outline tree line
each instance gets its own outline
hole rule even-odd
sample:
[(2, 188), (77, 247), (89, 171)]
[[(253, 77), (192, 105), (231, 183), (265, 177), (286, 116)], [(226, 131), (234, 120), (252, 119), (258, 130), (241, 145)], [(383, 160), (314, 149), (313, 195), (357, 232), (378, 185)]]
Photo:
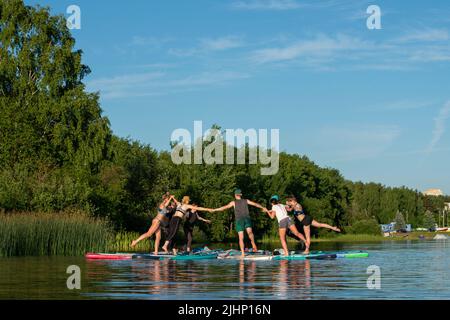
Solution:
[[(180, 197), (186, 194), (196, 203), (209, 207), (218, 207), (232, 200), (233, 190), (239, 186), (247, 198), (268, 205), (269, 196), (276, 193), (282, 197), (292, 194), (298, 198), (306, 210), (319, 220), (337, 225), (350, 232), (360, 232), (367, 229), (374, 230), (377, 224), (391, 222), (399, 211), (404, 217), (406, 222), (418, 226), (424, 223), (427, 211), (433, 214), (439, 213), (448, 197), (427, 198), (417, 191), (405, 187), (393, 188), (374, 183), (351, 182), (345, 179), (338, 170), (320, 167), (303, 155), (280, 153), (280, 172), (273, 176), (261, 176), (259, 165), (174, 165), (169, 152), (155, 150), (149, 145), (116, 136), (112, 133), (108, 119), (103, 115), (99, 100), (99, 94), (87, 92), (83, 80), (91, 71), (82, 61), (82, 51), (74, 49), (75, 41), (68, 30), (64, 16), (52, 16), (47, 8), (27, 6), (20, 0), (3, 0), (0, 5), (0, 207), (3, 212), (36, 211), (55, 212), (73, 208), (82, 210), (91, 215), (108, 218), (118, 230), (144, 231), (148, 225), (162, 194), (169, 191)], [(233, 233), (233, 212), (208, 214), (214, 222), (211, 226), (203, 225), (203, 231), (211, 240), (222, 241)], [(265, 214), (253, 212), (256, 236), (276, 232), (276, 227)]]

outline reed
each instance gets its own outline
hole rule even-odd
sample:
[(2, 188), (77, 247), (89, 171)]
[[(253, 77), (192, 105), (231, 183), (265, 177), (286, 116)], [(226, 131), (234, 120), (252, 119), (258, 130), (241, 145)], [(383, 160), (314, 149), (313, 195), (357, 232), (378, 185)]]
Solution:
[(67, 211), (69, 212), (47, 213), (6, 213), (0, 214), (0, 256), (6, 257), (11, 256), (43, 256), (47, 255), (80, 256), (89, 251), (99, 252), (107, 250), (113, 241), (112, 237), (113, 233), (112, 228), (109, 222), (103, 219), (93, 218), (79, 211)]
[(108, 252), (151, 252), (154, 248), (154, 241), (149, 239), (139, 242), (135, 248), (131, 248), (130, 245), (134, 239), (136, 239), (141, 235), (135, 232), (117, 232), (112, 238), (109, 243), (107, 248)]

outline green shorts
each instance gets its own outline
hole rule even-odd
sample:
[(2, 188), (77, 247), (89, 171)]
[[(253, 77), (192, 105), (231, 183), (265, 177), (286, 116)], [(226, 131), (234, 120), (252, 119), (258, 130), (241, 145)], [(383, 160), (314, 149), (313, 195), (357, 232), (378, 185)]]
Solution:
[(246, 217), (236, 220), (236, 231), (239, 232), (243, 232), (248, 228), (252, 228), (252, 223), (250, 217)]

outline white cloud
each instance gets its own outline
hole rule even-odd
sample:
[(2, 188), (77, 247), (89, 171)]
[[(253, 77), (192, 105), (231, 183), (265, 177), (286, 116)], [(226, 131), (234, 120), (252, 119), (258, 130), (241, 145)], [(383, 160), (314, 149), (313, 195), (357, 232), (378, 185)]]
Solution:
[(411, 30), (405, 35), (396, 40), (402, 42), (428, 42), (445, 41), (449, 41), (449, 34), (448, 30), (444, 29), (439, 29), (428, 28), (421, 30)]
[(145, 73), (122, 75), (109, 78), (100, 78), (87, 82), (88, 90), (96, 91), (100, 91), (102, 98), (109, 99), (131, 97), (140, 97), (161, 95), (183, 91), (200, 90), (204, 88), (216, 85), (222, 85), (234, 81), (249, 78), (248, 74), (230, 71), (218, 71), (216, 72), (205, 72), (178, 78), (171, 77), (163, 73), (153, 72), (155, 73)]
[(293, 0), (242, 0), (240, 1), (236, 1), (232, 3), (232, 8), (236, 9), (245, 10), (289, 10), (298, 9), (303, 6), (298, 2)]
[(397, 100), (399, 101), (394, 101), (381, 103), (370, 108), (370, 109), (377, 110), (412, 110), (425, 108), (429, 107), (433, 105), (434, 101), (420, 100)]
[(206, 38), (200, 39), (197, 47), (191, 48), (173, 48), (169, 49), (168, 53), (175, 56), (181, 57), (185, 57), (208, 54), (212, 52), (223, 51), (238, 48), (244, 45), (244, 43), (241, 37), (232, 35), (214, 38)]
[(301, 57), (304, 58), (316, 58), (331, 57), (339, 52), (346, 51), (355, 51), (368, 50), (373, 48), (373, 44), (354, 38), (344, 35), (338, 35), (335, 39), (325, 35), (320, 35), (311, 40), (298, 41), (290, 45), (283, 47), (271, 48), (267, 48), (254, 51), (251, 55), (251, 60), (256, 63), (266, 63), (293, 60)]
[(236, 48), (243, 46), (243, 42), (241, 38), (236, 36), (225, 36), (225, 37), (202, 39), (201, 42), (201, 46), (204, 50), (213, 51), (219, 51)]
[(429, 144), (427, 151), (427, 153), (429, 153), (433, 152), (436, 145), (438, 144), (446, 130), (446, 122), (450, 116), (450, 101), (447, 101), (445, 105), (441, 108), (438, 115), (434, 120), (434, 128), (432, 134), (432, 138)]
[(433, 47), (426, 47), (423, 49), (417, 49), (412, 51), (409, 60), (416, 62), (443, 62), (450, 61), (450, 52), (449, 48)]

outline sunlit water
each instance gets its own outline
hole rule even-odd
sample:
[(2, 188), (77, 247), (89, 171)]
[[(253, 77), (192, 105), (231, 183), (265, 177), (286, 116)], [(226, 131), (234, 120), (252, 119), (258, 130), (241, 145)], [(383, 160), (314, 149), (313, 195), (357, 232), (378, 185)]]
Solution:
[[(315, 244), (313, 250), (364, 250), (370, 252), (370, 257), (365, 259), (342, 260), (280, 261), (227, 261), (219, 260), (197, 261), (153, 261), (149, 260), (127, 261), (87, 261), (83, 258), (57, 257), (48, 257), (0, 258), (0, 299), (215, 299), (298, 299), (302, 300), (315, 299), (450, 299), (450, 240), (435, 241), (388, 242), (364, 244)], [(81, 290), (68, 290), (66, 284), (67, 277), (66, 270), (69, 265), (78, 265), (82, 272)], [(367, 286), (367, 268), (373, 265), (379, 266), (381, 270), (381, 290), (369, 290)]]

